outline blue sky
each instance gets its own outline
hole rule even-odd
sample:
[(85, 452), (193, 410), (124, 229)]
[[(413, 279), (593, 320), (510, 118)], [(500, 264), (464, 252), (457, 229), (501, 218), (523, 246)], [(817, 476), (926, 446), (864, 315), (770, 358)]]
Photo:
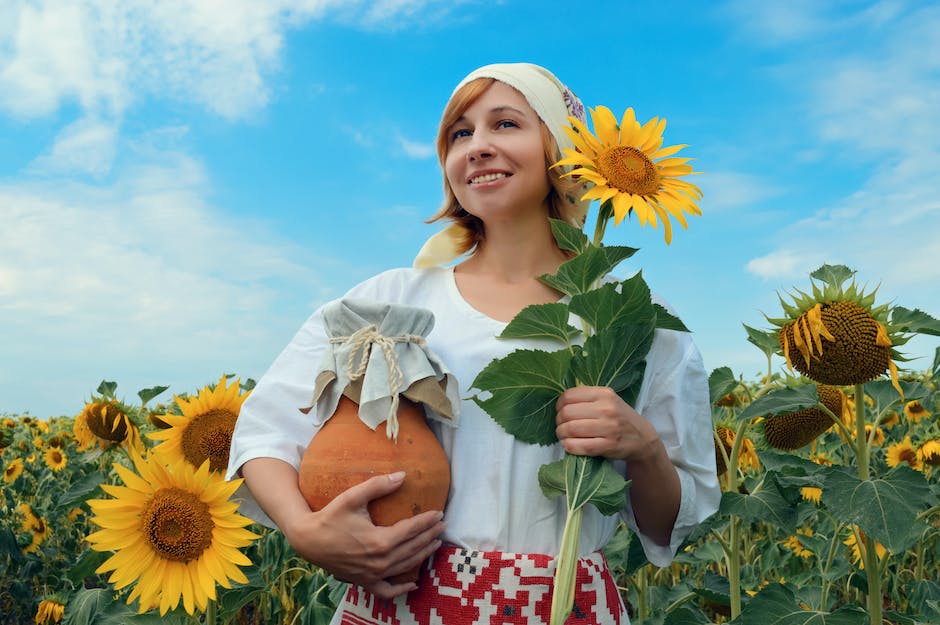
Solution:
[[(699, 170), (703, 213), (667, 247), (660, 232), (625, 221), (607, 240), (642, 248), (621, 273), (642, 269), (651, 287), (670, 301), (694, 333), (709, 370), (725, 365), (751, 378), (763, 367), (763, 356), (747, 342), (742, 323), (765, 328), (762, 312), (778, 313), (777, 292), (808, 285), (807, 273), (825, 262), (847, 264), (886, 301), (940, 314), (940, 7), (928, 2), (711, 2), (596, 2), (381, 0), (124, 0), (8, 0), (0, 6), (0, 413), (76, 414), (102, 379), (118, 381), (118, 395), (134, 401), (140, 388), (170, 384), (170, 393), (192, 392), (229, 371), (258, 379), (313, 308), (382, 269), (406, 265), (436, 226), (423, 223), (441, 201), (441, 178), (432, 146), (440, 113), (454, 85), (471, 69), (490, 62), (529, 61), (548, 66), (590, 106), (633, 107), (639, 118), (666, 117), (666, 144), (685, 143)], [(929, 367), (937, 341), (917, 339), (906, 346), (917, 370)]]

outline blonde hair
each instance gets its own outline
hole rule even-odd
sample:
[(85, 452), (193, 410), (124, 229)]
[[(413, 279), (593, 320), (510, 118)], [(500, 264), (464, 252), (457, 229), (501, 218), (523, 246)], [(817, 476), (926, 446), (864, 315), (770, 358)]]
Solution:
[[(457, 247), (460, 254), (473, 250), (485, 237), (485, 229), (482, 221), (461, 207), (447, 179), (445, 165), (449, 144), (448, 129), (453, 126), (475, 100), (483, 94), (497, 80), (493, 78), (478, 78), (464, 85), (454, 93), (443, 112), (436, 141), (437, 152), (443, 175), (444, 200), (440, 209), (425, 223), (431, 223), (444, 219), (452, 221), (462, 229), (464, 236)], [(540, 120), (540, 131), (545, 154), (545, 163), (550, 189), (547, 199), (549, 217), (564, 220), (580, 228), (582, 219), (578, 211), (577, 200), (583, 192), (583, 183), (569, 178), (561, 178), (563, 170), (549, 167), (562, 157), (556, 141), (544, 120)]]

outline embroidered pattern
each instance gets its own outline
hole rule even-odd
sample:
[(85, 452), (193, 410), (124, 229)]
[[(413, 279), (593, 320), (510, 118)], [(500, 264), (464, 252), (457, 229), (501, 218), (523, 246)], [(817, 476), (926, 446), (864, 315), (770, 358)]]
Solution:
[[(536, 624), (549, 622), (554, 565), (554, 559), (548, 555), (473, 551), (446, 545), (438, 549), (429, 565), (422, 570), (417, 590), (389, 601), (378, 599), (360, 587), (351, 586), (341, 606), (341, 625), (465, 625)], [(574, 608), (565, 625), (626, 625), (628, 621), (617, 587), (601, 553), (597, 552), (580, 559), (577, 572)]]

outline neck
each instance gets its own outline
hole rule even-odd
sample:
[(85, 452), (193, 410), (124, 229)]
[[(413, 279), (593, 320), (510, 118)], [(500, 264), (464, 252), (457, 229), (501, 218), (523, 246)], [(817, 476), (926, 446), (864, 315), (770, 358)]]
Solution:
[(510, 282), (529, 279), (548, 273), (555, 273), (559, 265), (568, 259), (563, 251), (559, 249), (551, 232), (550, 223), (542, 216), (537, 222), (519, 223), (488, 228), (485, 240), (481, 242), (473, 256), (463, 263), (464, 269), (480, 273), (486, 273)]

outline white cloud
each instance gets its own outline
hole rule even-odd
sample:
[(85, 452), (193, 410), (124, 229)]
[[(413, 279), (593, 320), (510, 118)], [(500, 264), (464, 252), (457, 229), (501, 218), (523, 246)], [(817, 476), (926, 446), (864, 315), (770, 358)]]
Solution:
[(796, 277), (807, 273), (806, 268), (809, 264), (817, 267), (819, 263), (814, 263), (804, 258), (800, 253), (787, 249), (774, 251), (761, 257), (755, 258), (749, 261), (746, 266), (747, 270), (765, 280), (771, 280)]
[(362, 26), (372, 28), (414, 19), (420, 11), (431, 8), (433, 14), (447, 14), (454, 7), (435, 0), (388, 0), (348, 2), (342, 0), (163, 0), (154, 3), (148, 0), (86, 0), (81, 3), (63, 3), (56, 0), (7, 0), (0, 12), (0, 109), (22, 118), (46, 116), (67, 104), (75, 103), (89, 115), (119, 117), (138, 99), (149, 96), (193, 102), (228, 119), (242, 118), (265, 106), (271, 94), (265, 78), (278, 68), (285, 32), (311, 21), (337, 13)]
[(408, 157), (416, 159), (426, 159), (435, 156), (436, 152), (435, 144), (412, 141), (400, 136), (397, 139), (401, 149)]
[(109, 172), (116, 154), (118, 135), (118, 129), (114, 124), (93, 119), (83, 118), (69, 125), (60, 132), (51, 148), (32, 163), (30, 169), (35, 173), (50, 174), (59, 174), (84, 173), (99, 177)]
[[(156, 384), (173, 384), (178, 393), (228, 371), (259, 377), (314, 303), (335, 295), (335, 288), (323, 281), (337, 262), (314, 257), (309, 250), (271, 233), (264, 223), (224, 216), (204, 199), (212, 192), (199, 162), (182, 154), (166, 154), (120, 174), (116, 183), (106, 185), (46, 182), (0, 184), (0, 206), (4, 207), (4, 227), (0, 229), (0, 318), (4, 356), (0, 363), (0, 381), (6, 410), (32, 410), (36, 415), (73, 414), (102, 377), (122, 376), (130, 399), (137, 389)], [(29, 371), (28, 379), (17, 378), (22, 371)]]
[(703, 209), (711, 213), (741, 207), (753, 207), (767, 199), (781, 194), (781, 190), (772, 182), (747, 173), (728, 171), (723, 172), (719, 171), (709, 173), (701, 178), (691, 180), (702, 189), (704, 199), (702, 203)]

